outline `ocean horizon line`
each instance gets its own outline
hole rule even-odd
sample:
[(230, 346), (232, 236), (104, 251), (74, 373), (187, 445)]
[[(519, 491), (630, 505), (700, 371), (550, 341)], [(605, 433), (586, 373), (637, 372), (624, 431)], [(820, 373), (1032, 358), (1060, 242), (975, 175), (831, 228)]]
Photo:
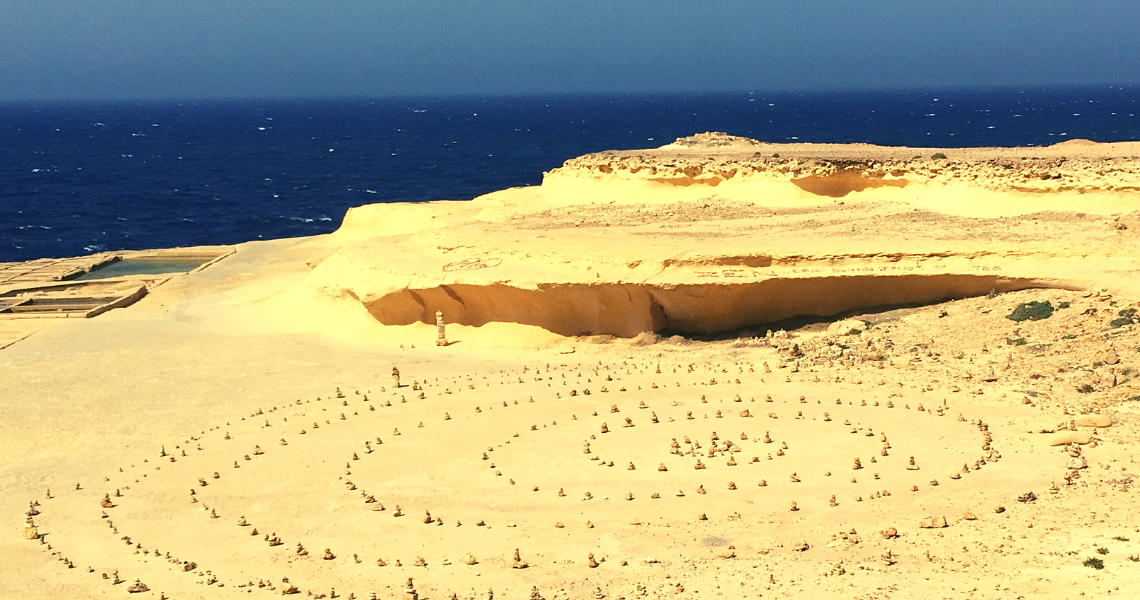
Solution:
[(705, 90), (586, 91), (561, 91), (425, 93), (324, 95), (301, 94), (297, 95), (173, 96), (127, 96), (121, 97), (0, 99), (0, 106), (16, 106), (32, 104), (55, 105), (126, 104), (155, 105), (182, 104), (236, 104), (260, 102), (355, 102), (486, 99), (575, 99), (649, 97), (706, 97), (752, 95), (834, 94), (838, 95), (950, 93), (991, 93), (1101, 90), (1140, 91), (1140, 83), (1078, 83), (1074, 84), (1000, 84), (892, 86), (862, 87), (858, 86)]

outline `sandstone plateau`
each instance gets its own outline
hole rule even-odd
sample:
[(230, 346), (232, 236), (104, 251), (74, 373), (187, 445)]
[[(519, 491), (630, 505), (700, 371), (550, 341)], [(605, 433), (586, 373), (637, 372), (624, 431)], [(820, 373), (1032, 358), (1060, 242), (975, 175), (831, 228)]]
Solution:
[(438, 308), (453, 322), (476, 327), (495, 322), (528, 324), (562, 335), (610, 334), (627, 337), (643, 332), (712, 333), (772, 322), (800, 314), (829, 315), (876, 306), (917, 303), (1032, 287), (1107, 288), (1135, 294), (1135, 206), (1140, 184), (1140, 144), (1092, 144), (1075, 141), (1048, 148), (947, 150), (948, 160), (931, 159), (940, 150), (865, 146), (774, 145), (721, 135), (688, 137), (657, 150), (600, 153), (575, 159), (545, 174), (542, 186), (501, 191), (467, 202), (412, 205), (371, 205), (350, 210), (341, 229), (329, 238), (341, 246), (312, 271), (305, 285), (321, 296), (358, 300), (382, 325), (431, 324)]
[[(1133, 597), (1140, 593), (1140, 503), (1134, 497), (1140, 398), (1140, 144), (1072, 141), (1050, 147), (949, 149), (768, 143), (709, 132), (655, 149), (591, 153), (544, 174), (542, 186), (502, 190), (473, 200), (357, 206), (332, 235), (241, 244), (190, 274), (124, 277), (90, 283), (36, 280), (34, 274), (89, 268), (100, 257), (0, 267), (0, 306), (102, 294), (135, 302), (91, 318), (36, 319), (0, 312), (0, 489), (7, 534), (0, 537), (1, 597), (261, 598), (296, 593), (319, 598), (902, 598)], [(446, 320), (446, 345), (436, 345), (436, 311)]]

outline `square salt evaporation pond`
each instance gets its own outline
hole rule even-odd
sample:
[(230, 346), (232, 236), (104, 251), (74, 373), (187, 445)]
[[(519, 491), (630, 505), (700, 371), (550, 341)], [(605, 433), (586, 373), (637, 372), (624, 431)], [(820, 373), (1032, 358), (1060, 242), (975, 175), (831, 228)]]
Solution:
[(91, 280), (133, 275), (147, 275), (185, 273), (193, 270), (210, 261), (214, 257), (201, 257), (199, 258), (149, 258), (127, 259), (112, 262), (96, 268), (87, 273), (75, 278), (75, 280)]

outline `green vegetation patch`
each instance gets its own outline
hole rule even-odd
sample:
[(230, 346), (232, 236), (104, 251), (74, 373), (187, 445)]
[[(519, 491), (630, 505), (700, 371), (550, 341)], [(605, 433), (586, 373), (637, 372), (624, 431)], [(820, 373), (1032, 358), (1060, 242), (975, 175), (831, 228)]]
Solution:
[(1084, 566), (1093, 568), (1099, 570), (1104, 568), (1104, 563), (1102, 559), (1094, 557), (1088, 557), (1083, 563)]
[(1118, 316), (1119, 317), (1109, 322), (1110, 328), (1117, 328), (1129, 325), (1135, 324), (1138, 322), (1136, 318), (1137, 309), (1133, 308), (1130, 308), (1119, 311)]
[(1058, 308), (1061, 309), (1066, 309), (1070, 307), (1071, 305), (1072, 304), (1068, 301), (1063, 301), (1058, 303)]
[(1053, 313), (1055, 309), (1049, 301), (1043, 302), (1031, 301), (1020, 305), (1015, 308), (1013, 312), (1005, 318), (1018, 322), (1029, 320), (1035, 321), (1049, 318)]
[(948, 158), (947, 155), (941, 152), (939, 152), (932, 155), (932, 159), (935, 160), (945, 160)]
[(1007, 338), (1006, 341), (1007, 345), (1022, 346), (1027, 344), (1026, 338), (1023, 337), (1014, 339)]

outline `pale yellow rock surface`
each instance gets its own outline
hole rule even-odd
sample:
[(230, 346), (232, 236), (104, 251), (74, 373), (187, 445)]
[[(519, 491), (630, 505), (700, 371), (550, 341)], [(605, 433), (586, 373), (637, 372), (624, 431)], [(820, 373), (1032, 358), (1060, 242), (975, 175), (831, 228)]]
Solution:
[(1101, 414), (1094, 415), (1084, 415), (1077, 417), (1074, 421), (1077, 426), (1084, 427), (1092, 427), (1103, 428), (1112, 426), (1112, 420), (1109, 415)]
[[(410, 577), (420, 598), (527, 598), (535, 586), (545, 598), (608, 598), (883, 597), (1012, 598), (1130, 597), (1140, 592), (1135, 481), (1140, 326), (1120, 321), (1137, 303), (1137, 145), (1070, 143), (1047, 148), (942, 150), (853, 146), (773, 145), (709, 134), (654, 150), (601, 153), (569, 161), (536, 187), (505, 190), (472, 201), (355, 207), (331, 236), (247, 243), (209, 268), (156, 285), (138, 304), (90, 319), (64, 319), (11, 330), (13, 343), (0, 351), (0, 509), (11, 523), (0, 542), (3, 598), (90, 598), (127, 593), (110, 575), (173, 598), (269, 598), (294, 585), (302, 595), (403, 597)], [(1056, 308), (1046, 320), (1014, 322), (1006, 316), (1031, 300)], [(43, 543), (21, 539), (30, 501)], [(1070, 420), (1084, 429), (1047, 435), (1025, 433)], [(436, 346), (435, 310), (445, 315), (449, 345)], [(1089, 555), (1104, 558), (1102, 572), (1081, 565)], [(847, 318), (865, 325), (854, 336)]]
[(1062, 431), (1054, 434), (1050, 437), (1049, 446), (1067, 446), (1071, 444), (1086, 444), (1090, 443), (1093, 433), (1086, 431)]

